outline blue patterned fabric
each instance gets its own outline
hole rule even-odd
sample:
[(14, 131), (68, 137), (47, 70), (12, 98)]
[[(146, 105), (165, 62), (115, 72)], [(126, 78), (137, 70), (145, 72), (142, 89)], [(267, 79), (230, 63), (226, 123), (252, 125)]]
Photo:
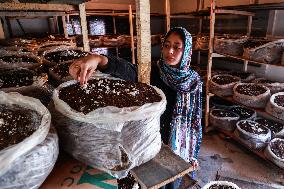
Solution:
[(170, 139), (169, 144), (174, 152), (185, 160), (189, 162), (196, 161), (199, 152), (202, 136), (202, 128), (201, 124), (202, 110), (202, 106), (201, 102), (202, 98), (202, 82), (198, 73), (193, 70), (190, 66), (192, 50), (192, 38), (190, 33), (185, 29), (181, 27), (177, 27), (170, 30), (165, 37), (165, 39), (173, 32), (178, 33), (183, 35), (182, 37), (184, 40), (184, 50), (180, 64), (178, 68), (171, 67), (165, 63), (162, 56), (158, 64), (162, 80), (171, 88), (177, 92), (176, 99), (176, 103), (173, 111), (171, 124)]

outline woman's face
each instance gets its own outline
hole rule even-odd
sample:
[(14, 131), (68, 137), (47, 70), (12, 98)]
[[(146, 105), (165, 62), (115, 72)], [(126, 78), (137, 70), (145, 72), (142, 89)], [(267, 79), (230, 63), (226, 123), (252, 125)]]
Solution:
[(164, 61), (169, 65), (174, 67), (178, 67), (181, 61), (184, 49), (184, 45), (181, 36), (176, 33), (171, 33), (167, 38), (164, 43), (162, 50)]

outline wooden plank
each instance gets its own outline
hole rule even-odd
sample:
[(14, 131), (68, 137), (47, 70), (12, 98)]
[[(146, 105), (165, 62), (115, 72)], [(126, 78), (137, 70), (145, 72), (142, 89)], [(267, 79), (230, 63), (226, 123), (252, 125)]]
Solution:
[(2, 23), (2, 19), (0, 17), (0, 40), (1, 40), (5, 39), (5, 35), (4, 28)]
[(33, 3), (1, 3), (0, 8), (0, 10), (5, 11), (66, 11), (64, 12), (69, 11), (76, 10), (76, 8), (74, 5), (60, 4), (51, 4)]
[(151, 44), (150, 23), (150, 5), (149, 0), (136, 0), (136, 16), (137, 38), (137, 49), (138, 71), (138, 81), (141, 82), (145, 83), (150, 84), (151, 61)]
[(275, 33), (275, 31), (276, 25), (275, 27), (278, 13), (278, 10), (276, 10), (275, 9), (274, 14), (272, 25), (272, 29), (271, 33), (272, 37)]
[(132, 64), (135, 64), (135, 52), (134, 41), (133, 22), (132, 7), (133, 6), (129, 5), (129, 18), (130, 28), (131, 44), (132, 60)]
[(172, 182), (178, 178), (183, 176), (188, 173), (193, 171), (193, 166), (174, 153), (168, 146), (162, 145), (160, 152), (151, 160), (131, 170), (131, 173), (138, 181), (141, 184), (142, 188), (153, 189), (159, 188), (171, 182)]
[(252, 16), (248, 16), (248, 20), (247, 31), (247, 36), (250, 36), (251, 35), (252, 25)]
[(54, 29), (54, 33), (58, 33), (59, 29), (58, 24), (58, 17), (57, 16), (53, 16), (53, 21)]
[(66, 16), (62, 16), (62, 22), (64, 33), (64, 37), (67, 38), (68, 38), (68, 34), (66, 20)]
[(280, 64), (268, 64), (264, 62), (260, 62), (252, 60), (250, 60), (244, 57), (240, 56), (234, 56), (226, 54), (217, 53), (213, 53), (212, 56), (213, 57), (217, 57), (215, 58), (222, 57), (226, 57), (236, 59), (250, 62), (258, 64), (263, 64), (269, 66), (284, 67), (284, 65)]
[(250, 16), (254, 16), (255, 14), (250, 12), (244, 11), (231, 10), (221, 9), (216, 9), (215, 12), (217, 14), (232, 14), (239, 15)]
[(0, 16), (18, 17), (33, 17), (31, 18), (37, 17), (41, 17), (58, 16), (63, 16), (67, 14), (64, 12), (57, 12), (59, 11), (53, 12), (43, 12), (27, 11), (12, 11), (14, 12), (6, 11), (1, 11), (0, 14)]
[[(117, 34), (116, 24), (116, 20), (114, 16), (112, 16), (113, 22), (113, 30), (114, 34)], [(119, 57), (118, 47), (117, 49), (116, 47), (116, 56)], [(112, 13), (113, 14), (116, 12), (113, 10)]]
[[(123, 4), (107, 3), (99, 3), (89, 2), (84, 3), (86, 4), (86, 10), (108, 10), (106, 9), (111, 10), (123, 10), (128, 11), (129, 7), (129, 4)], [(134, 11), (135, 9), (135, 5), (133, 9)]]
[[(125, 16), (124, 17), (129, 15), (129, 13), (112, 13), (102, 12), (90, 11), (88, 10), (86, 14), (87, 15), (93, 15), (108, 16), (117, 17), (121, 17)], [(70, 14), (68, 15), (78, 15), (80, 14), (75, 12)]]
[(171, 19), (170, 12), (170, 0), (165, 0), (165, 7), (166, 21), (166, 31), (169, 31), (171, 26), (170, 23), (170, 17)]
[(81, 24), (83, 39), (83, 46), (85, 51), (89, 52), (90, 50), (89, 42), (88, 38), (88, 34), (87, 23), (86, 14), (85, 3), (81, 3), (83, 4), (79, 4), (80, 16)]
[(209, 48), (208, 57), (207, 73), (206, 90), (206, 98), (205, 115), (205, 132), (207, 127), (209, 126), (209, 102), (210, 98), (209, 93), (209, 83), (211, 79), (212, 60), (213, 48), (214, 36), (215, 18), (215, 10), (216, 0), (210, 0), (210, 6), (211, 4), (210, 13), (210, 28), (209, 43), (208, 50)]

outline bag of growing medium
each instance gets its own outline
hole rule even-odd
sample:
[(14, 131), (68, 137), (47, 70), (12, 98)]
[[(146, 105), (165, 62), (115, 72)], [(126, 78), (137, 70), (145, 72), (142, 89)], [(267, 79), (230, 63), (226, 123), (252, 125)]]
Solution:
[[(9, 143), (0, 150), (0, 188), (38, 188), (51, 171), (56, 160), (58, 152), (57, 136), (56, 133), (52, 132), (48, 135), (51, 121), (51, 117), (49, 111), (41, 104), (39, 100), (16, 93), (6, 93), (0, 91), (0, 106), (3, 117), (1, 119), (1, 124), (3, 127), (8, 123), (12, 126), (8, 116), (4, 116), (9, 114), (18, 115), (19, 120), (24, 115), (28, 115), (25, 124), (28, 128), (32, 130), (31, 134), (24, 137), (16, 143)], [(14, 135), (9, 133), (9, 136), (14, 137)], [(4, 130), (0, 131), (4, 133)]]
[(9, 170), (0, 177), (0, 189), (23, 189), (25, 188), (30, 189), (35, 189), (40, 187), (47, 177), (52, 170), (56, 162), (59, 153), (58, 138), (57, 134), (54, 128), (51, 127), (50, 131), (44, 141), (36, 146), (31, 150), (27, 153), (15, 160), (13, 164)]
[[(60, 140), (60, 145), (75, 158), (83, 162), (107, 172), (116, 177), (121, 178), (127, 175), (128, 171), (134, 167), (150, 160), (159, 152), (161, 145), (160, 124), (160, 115), (164, 112), (166, 105), (166, 100), (165, 96), (161, 90), (154, 88), (160, 97), (161, 95), (161, 101), (152, 103), (147, 103), (141, 106), (137, 106), (122, 108), (112, 106), (108, 106), (96, 109), (86, 114), (73, 109), (65, 102), (59, 98), (60, 90), (78, 82), (73, 80), (61, 84), (54, 92), (52, 105), (50, 109), (52, 116), (53, 122), (58, 132)], [(112, 78), (108, 77), (108, 79), (114, 80), (117, 78)], [(100, 76), (92, 78), (103, 78)]]

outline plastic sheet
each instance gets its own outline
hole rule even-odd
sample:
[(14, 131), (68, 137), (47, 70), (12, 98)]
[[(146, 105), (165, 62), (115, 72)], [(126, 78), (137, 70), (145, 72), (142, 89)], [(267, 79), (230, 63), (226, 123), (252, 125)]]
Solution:
[(269, 88), (265, 87), (266, 86), (260, 85), (266, 89), (266, 92), (257, 96), (252, 96), (238, 93), (236, 89), (238, 86), (243, 85), (258, 85), (254, 83), (238, 83), (240, 84), (236, 84), (233, 89), (233, 99), (240, 103), (250, 107), (257, 108), (264, 108), (266, 105), (271, 95), (270, 96), (270, 92)]
[(24, 96), (18, 93), (7, 93), (0, 91), (0, 103), (2, 104), (9, 105), (16, 104), (27, 109), (31, 109), (36, 111), (41, 116), (42, 116), (40, 125), (38, 125), (37, 130), (30, 136), (25, 139), (21, 142), (17, 144), (7, 147), (0, 151), (0, 177), (6, 173), (14, 164), (15, 160), (26, 154), (27, 152), (31, 150), (36, 146), (44, 141), (48, 133), (50, 125), (51, 119), (50, 113), (48, 111), (40, 102), (39, 100), (30, 97)]
[(213, 185), (218, 184), (216, 185), (228, 186), (232, 187), (234, 189), (240, 189), (237, 185), (231, 182), (225, 181), (212, 181), (208, 183), (201, 188), (204, 189), (208, 189)]
[(284, 107), (277, 105), (274, 101), (276, 96), (280, 95), (284, 95), (284, 92), (281, 92), (273, 94), (269, 100), (265, 109), (266, 111), (267, 112), (272, 115), (282, 120), (284, 120)]
[(261, 150), (265, 148), (267, 144), (271, 139), (271, 132), (268, 128), (268, 132), (265, 134), (256, 134), (250, 133), (240, 128), (239, 124), (242, 122), (246, 121), (249, 122), (255, 122), (251, 120), (242, 120), (236, 123), (237, 127), (234, 133), (236, 137), (238, 137), (240, 141), (250, 148), (253, 149), (257, 150)]
[(58, 137), (56, 132), (54, 128), (51, 128), (47, 136), (43, 142), (37, 145), (25, 154), (19, 157), (15, 160), (10, 168), (5, 174), (0, 177), (0, 189), (23, 189), (25, 188), (30, 189), (34, 189), (39, 188), (44, 181), (52, 170), (54, 166), (58, 156), (59, 150), (58, 141)]
[(166, 98), (162, 91), (154, 87), (163, 99), (160, 102), (148, 103), (140, 107), (135, 107), (119, 108), (110, 106), (97, 109), (85, 115), (70, 108), (70, 106), (58, 98), (60, 89), (78, 82), (73, 80), (63, 83), (54, 91), (53, 98), (54, 103), (50, 106), (53, 122), (57, 129), (60, 139), (60, 143), (65, 150), (77, 159), (83, 162), (107, 172), (118, 178), (125, 177), (130, 169), (152, 159), (159, 151), (161, 146), (160, 123), (160, 115), (164, 112), (166, 105)]

